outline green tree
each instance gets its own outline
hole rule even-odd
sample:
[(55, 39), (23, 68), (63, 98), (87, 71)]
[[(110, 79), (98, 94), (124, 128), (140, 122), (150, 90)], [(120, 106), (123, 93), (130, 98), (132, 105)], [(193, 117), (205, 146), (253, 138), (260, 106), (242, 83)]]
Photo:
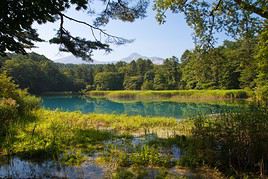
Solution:
[(157, 0), (155, 3), (155, 8), (157, 12), (157, 17), (158, 22), (163, 23), (165, 22), (165, 14), (168, 9), (175, 13), (181, 13), (185, 15), (186, 21), (189, 26), (194, 29), (194, 33), (195, 41), (200, 47), (207, 48), (212, 46), (215, 44), (215, 40), (214, 35), (218, 32), (224, 32), (228, 35), (235, 37), (241, 37), (250, 34), (256, 34), (260, 29), (263, 25), (264, 19), (268, 19), (268, 8), (266, 0), (251, 0), (253, 1), (245, 0), (206, 0), (202, 1), (190, 0), (191, 1), (183, 0), (174, 1), (166, 0)]
[(11, 77), (10, 77), (4, 72), (5, 73), (0, 73), (0, 122), (1, 124), (0, 137), (5, 136), (10, 124), (16, 122), (19, 118), (20, 117), (24, 115), (28, 115), (32, 110), (39, 107), (40, 101), (39, 99), (29, 95), (27, 91), (19, 89), (17, 85), (14, 82)]
[(154, 88), (154, 79), (155, 75), (153, 70), (149, 70), (151, 71), (148, 71), (145, 73), (143, 83), (141, 89), (144, 90), (153, 90)]
[(134, 76), (138, 75), (137, 69), (137, 65), (135, 60), (132, 61), (128, 64), (126, 72), (126, 76)]
[(171, 57), (173, 58), (168, 58), (165, 60), (163, 65), (164, 71), (165, 76), (167, 80), (167, 83), (168, 89), (178, 89), (179, 87), (179, 86), (181, 75), (178, 59), (175, 57)]
[(38, 93), (42, 92), (42, 90), (46, 91), (47, 87), (45, 82), (46, 74), (43, 72), (38, 64), (30, 59), (22, 58), (15, 59), (7, 60), (4, 65), (3, 69), (7, 71), (9, 75), (11, 75), (14, 79), (17, 84), (23, 89), (28, 88), (30, 92), (34, 93)]
[(137, 76), (126, 76), (123, 84), (124, 88), (124, 89), (129, 90), (140, 90), (143, 83), (143, 77), (139, 75)]
[(257, 96), (258, 98), (263, 100), (267, 102), (265, 103), (268, 104), (268, 62), (268, 29), (267, 31), (268, 25), (266, 25), (261, 34), (259, 37), (259, 42), (257, 46), (258, 48), (257, 52), (256, 59), (258, 63), (258, 75), (256, 80), (257, 84)]
[(124, 79), (122, 74), (118, 73), (110, 72), (99, 72), (101, 73), (97, 73), (95, 77), (95, 81), (96, 89), (99, 90), (118, 90), (123, 89), (123, 83)]
[(67, 67), (56, 64), (43, 56), (33, 53), (26, 55), (10, 55), (8, 60), (5, 60), (3, 65), (2, 70), (6, 70), (9, 75), (13, 77), (14, 81), (23, 89), (28, 88), (29, 92), (37, 94), (50, 91), (78, 91), (84, 88), (88, 84), (90, 84), (90, 80), (88, 80), (90, 74), (84, 74), (91, 71), (86, 71), (87, 68), (79, 65), (73, 66), (74, 68), (69, 69), (69, 71), (66, 71)]
[[(103, 9), (97, 13), (98, 15), (93, 25), (68, 16), (66, 15), (66, 11), (74, 6), (77, 11), (85, 11), (90, 14), (94, 14), (96, 15), (92, 9), (94, 5), (93, 1), (85, 0), (65, 0), (49, 1), (43, 0), (39, 1), (17, 0), (1, 0), (0, 5), (1, 12), (0, 13), (0, 55), (5, 55), (7, 51), (19, 53), (26, 53), (25, 49), (34, 47), (34, 42), (42, 42), (43, 40), (39, 38), (37, 31), (33, 27), (33, 23), (43, 24), (50, 22), (60, 21), (58, 30), (56, 36), (51, 39), (50, 43), (60, 44), (60, 50), (63, 51), (71, 52), (74, 56), (81, 57), (86, 60), (91, 60), (92, 51), (101, 49), (107, 51), (111, 50), (109, 46), (106, 42), (120, 44), (131, 42), (131, 40), (129, 40), (111, 35), (106, 32), (99, 27), (108, 23), (110, 19), (115, 19), (132, 22), (136, 19), (144, 17), (148, 3), (147, 1), (139, 0), (135, 3), (125, 0), (122, 1), (104, 0)], [(76, 23), (87, 26), (92, 32), (91, 36), (89, 39), (73, 36), (67, 29), (64, 24), (65, 20), (70, 20)], [(102, 42), (101, 38), (97, 39), (96, 33), (101, 33), (103, 37), (107, 37), (105, 43)]]
[(140, 58), (136, 60), (137, 72), (138, 75), (144, 76), (146, 72), (153, 69), (153, 62), (152, 64), (151, 60), (147, 59), (142, 59)]
[(163, 69), (161, 66), (156, 66), (154, 70), (155, 71), (154, 84), (154, 89), (157, 90), (163, 90), (168, 89), (167, 79)]
[(248, 87), (249, 88), (254, 89), (256, 76), (258, 71), (257, 66), (256, 60), (254, 56), (256, 48), (256, 37), (249, 37), (240, 39), (236, 41), (224, 41), (223, 45), (213, 49), (209, 49), (206, 53), (202, 53), (197, 49), (190, 51), (186, 51), (182, 56), (182, 62), (181, 66), (182, 76), (182, 80), (185, 85), (185, 88), (190, 89), (194, 88), (197, 89), (216, 89), (235, 89)]

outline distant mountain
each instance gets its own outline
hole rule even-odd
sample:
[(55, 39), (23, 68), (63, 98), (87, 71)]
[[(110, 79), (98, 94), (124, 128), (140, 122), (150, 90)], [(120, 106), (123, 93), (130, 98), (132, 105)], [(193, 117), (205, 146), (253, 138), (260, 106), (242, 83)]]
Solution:
[(71, 55), (71, 56), (64, 57), (59, 59), (54, 60), (54, 62), (58, 63), (69, 64), (106, 64), (113, 63), (116, 61), (101, 61), (95, 60), (92, 62), (87, 62), (83, 60), (80, 58), (74, 57), (76, 56)]
[(120, 61), (124, 61), (128, 63), (129, 63), (133, 60), (136, 60), (140, 58), (145, 59), (149, 59), (155, 64), (162, 64), (164, 60), (163, 58), (157, 57), (151, 57), (143, 56), (137, 53), (133, 53), (131, 54), (127, 57), (121, 59)]
[[(78, 58), (74, 56), (70, 55), (72, 56), (69, 56), (61, 58), (55, 60), (53, 61), (57, 63), (70, 64), (107, 64), (116, 63), (117, 61), (101, 61), (95, 60), (92, 62), (88, 62), (84, 61), (80, 58)], [(133, 53), (126, 57), (119, 60), (118, 61), (124, 61), (128, 63), (129, 63), (133, 60), (136, 60), (140, 58), (145, 59), (149, 59), (155, 64), (162, 64), (164, 60), (163, 58), (157, 57), (151, 57), (143, 56), (137, 53)]]
[(66, 57), (65, 57), (54, 60), (53, 61), (57, 63), (70, 64), (88, 64), (88, 63), (79, 58), (77, 58), (74, 56), (68, 56)]

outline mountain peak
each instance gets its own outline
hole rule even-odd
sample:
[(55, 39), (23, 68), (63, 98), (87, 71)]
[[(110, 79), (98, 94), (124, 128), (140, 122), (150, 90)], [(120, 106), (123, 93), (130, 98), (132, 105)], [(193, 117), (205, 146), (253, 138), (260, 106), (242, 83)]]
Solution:
[[(88, 62), (84, 61), (80, 58), (74, 57), (76, 56), (70, 55), (72, 56), (69, 56), (54, 60), (54, 62), (58, 63), (71, 64), (105, 64), (116, 63), (117, 61), (103, 61), (93, 60), (93, 62)], [(134, 60), (136, 60), (140, 58), (145, 59), (149, 59), (155, 64), (162, 64), (164, 60), (163, 58), (157, 57), (149, 57), (141, 55), (139, 53), (133, 52), (135, 53), (132, 53), (128, 56), (118, 61), (122, 61), (129, 63)]]
[(138, 54), (140, 53), (133, 52), (135, 53), (132, 53), (128, 56), (124, 58), (123, 58), (119, 61), (124, 61), (128, 63), (134, 60), (136, 60), (140, 58), (145, 59), (149, 59), (155, 64), (162, 64), (164, 60), (163, 58), (157, 57), (149, 57)]
[(94, 60), (91, 62), (87, 62), (83, 60), (80, 58), (76, 57), (72, 55), (70, 56), (65, 57), (58, 59), (57, 59), (53, 61), (57, 63), (70, 64), (106, 64), (113, 63), (116, 61), (102, 61)]

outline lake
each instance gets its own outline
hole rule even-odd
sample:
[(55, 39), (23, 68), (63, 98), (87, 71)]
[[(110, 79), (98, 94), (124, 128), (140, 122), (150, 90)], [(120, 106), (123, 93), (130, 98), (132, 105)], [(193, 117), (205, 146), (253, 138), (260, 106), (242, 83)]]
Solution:
[(225, 111), (231, 111), (238, 110), (238, 106), (230, 103), (217, 104), (184, 102), (162, 101), (122, 101), (118, 102), (109, 100), (104, 98), (92, 98), (80, 96), (42, 96), (43, 103), (42, 101), (42, 106), (48, 109), (54, 110), (58, 109), (64, 111), (80, 111), (83, 113), (94, 113), (117, 114), (137, 115), (146, 116), (152, 116), (173, 117), (179, 119), (189, 117), (200, 114), (216, 114)]

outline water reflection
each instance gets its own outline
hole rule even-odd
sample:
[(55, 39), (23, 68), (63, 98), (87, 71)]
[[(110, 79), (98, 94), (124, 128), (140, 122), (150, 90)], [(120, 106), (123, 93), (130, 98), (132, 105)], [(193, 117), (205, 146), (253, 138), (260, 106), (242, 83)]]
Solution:
[(0, 164), (0, 178), (91, 178), (93, 179), (104, 178), (104, 173), (103, 169), (92, 163), (84, 163), (80, 166), (65, 166), (59, 163), (60, 162), (51, 161), (47, 161), (39, 163), (37, 162), (31, 162), (23, 160), (17, 157), (13, 157), (9, 162), (3, 163)]
[(111, 101), (107, 99), (91, 98), (87, 98), (79, 96), (43, 96), (43, 107), (50, 109), (60, 109), (64, 111), (80, 111), (84, 113), (105, 113), (112, 114), (110, 113), (121, 114), (135, 115), (150, 116), (160, 116), (169, 117), (182, 118), (191, 116), (195, 115), (199, 113), (208, 114), (212, 114), (219, 113), (223, 111), (233, 111), (238, 109), (238, 107), (234, 106), (218, 104), (194, 103), (183, 103), (167, 101), (157, 101), (145, 102), (141, 101), (135, 102), (119, 102)]

